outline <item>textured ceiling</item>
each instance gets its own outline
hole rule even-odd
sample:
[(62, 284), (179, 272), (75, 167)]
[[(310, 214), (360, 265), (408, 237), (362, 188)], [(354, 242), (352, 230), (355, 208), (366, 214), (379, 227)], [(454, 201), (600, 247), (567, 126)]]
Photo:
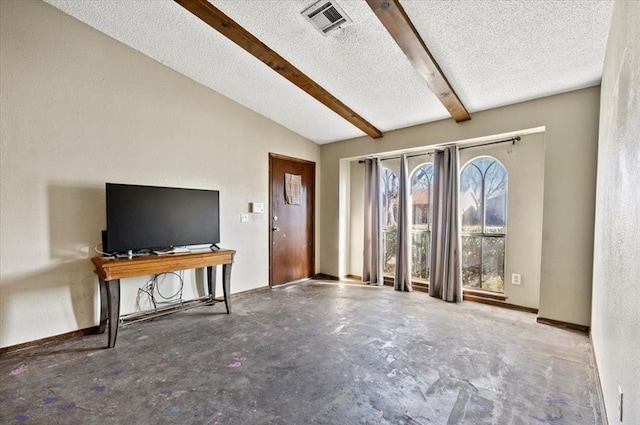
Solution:
[[(612, 8), (612, 1), (430, 1), (402, 0), (402, 5), (467, 109), (474, 112), (595, 85), (600, 81)], [(431, 92), (364, 0), (337, 0), (352, 20), (353, 24), (324, 37), (299, 14), (315, 0), (209, 0), (217, 7), (383, 132), (449, 117), (448, 112)], [(364, 134), (171, 0), (134, 1), (130, 0), (44, 0), (66, 13), (177, 71), (319, 144), (359, 137)]]

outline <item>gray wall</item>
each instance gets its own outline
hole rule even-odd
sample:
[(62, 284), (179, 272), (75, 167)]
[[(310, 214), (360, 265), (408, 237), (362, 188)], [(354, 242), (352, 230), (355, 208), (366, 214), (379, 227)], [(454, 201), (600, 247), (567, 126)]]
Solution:
[(630, 1), (615, 3), (603, 74), (601, 95), (600, 134), (598, 154), (597, 193), (595, 231), (592, 325), (592, 338), (601, 380), (609, 424), (618, 424), (618, 385), (624, 393), (624, 424), (640, 424), (640, 167), (640, 2)]
[[(251, 214), (249, 223), (240, 223), (239, 214), (248, 212), (249, 202), (268, 202), (268, 157), (269, 151), (319, 162), (319, 146), (177, 73), (40, 1), (2, 1), (0, 17), (0, 81), (1, 101), (0, 214), (0, 345), (4, 347), (93, 326), (97, 321), (97, 285), (89, 258), (95, 255), (92, 248), (100, 242), (100, 231), (105, 228), (104, 182), (115, 182), (221, 190), (221, 245), (238, 251), (233, 271), (232, 293), (268, 285), (268, 222), (266, 214)], [(148, 278), (123, 281), (122, 314), (146, 307), (136, 303), (137, 291)], [(198, 295), (202, 289), (193, 273), (188, 273), (184, 296)]]
[(542, 238), (539, 311), (541, 317), (583, 325), (590, 325), (596, 164), (599, 108), (599, 86), (472, 114), (472, 120), (459, 124), (450, 119), (386, 133), (382, 139), (361, 138), (321, 146), (321, 165), (323, 180), (320, 224), (323, 236), (321, 243), (321, 272), (333, 275), (340, 274), (338, 213), (340, 209), (339, 192), (341, 184), (340, 163), (356, 157), (508, 133), (545, 126)]

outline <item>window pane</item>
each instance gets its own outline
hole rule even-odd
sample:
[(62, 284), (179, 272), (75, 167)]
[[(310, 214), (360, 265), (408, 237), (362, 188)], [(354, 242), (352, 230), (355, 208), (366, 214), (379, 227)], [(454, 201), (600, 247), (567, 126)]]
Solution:
[(433, 164), (425, 164), (416, 170), (411, 180), (411, 195), (413, 210), (413, 224), (414, 229), (429, 229), (431, 221), (431, 212), (433, 185)]
[(383, 268), (385, 274), (393, 274), (395, 271), (395, 257), (397, 234), (397, 215), (398, 193), (398, 179), (395, 173), (388, 169), (383, 169), (381, 189), (382, 191), (382, 210), (381, 210), (383, 226)]
[(388, 169), (383, 169), (381, 191), (382, 189), (382, 209), (381, 211), (383, 224), (383, 228), (393, 227), (397, 225), (397, 215), (398, 193), (398, 179), (395, 173)]
[(418, 168), (413, 175), (411, 179), (411, 194), (413, 225), (412, 226), (412, 277), (427, 280), (429, 279), (430, 258), (430, 240), (432, 216), (433, 172), (433, 164), (425, 164)]
[(462, 277), (463, 285), (468, 287), (481, 288), (481, 256), (482, 236), (462, 236)]
[(462, 232), (467, 233), (478, 233), (482, 232), (482, 174), (474, 162), (466, 166), (461, 173), (460, 186), (460, 204), (462, 220)]
[(482, 254), (482, 289), (500, 292), (504, 292), (504, 255), (505, 241), (504, 237), (484, 237), (482, 243), (483, 243)]
[(414, 230), (412, 233), (412, 277), (422, 279), (429, 280), (430, 263), (431, 257), (430, 253), (431, 243), (431, 232), (424, 230)]
[(495, 233), (502, 234), (506, 233), (506, 199), (507, 177), (506, 171), (501, 164), (495, 162), (486, 170), (485, 183), (485, 233)]
[(397, 231), (397, 227), (393, 226), (383, 230), (383, 251), (384, 255), (383, 260), (383, 274), (394, 274), (395, 272), (396, 257), (395, 256), (396, 251)]

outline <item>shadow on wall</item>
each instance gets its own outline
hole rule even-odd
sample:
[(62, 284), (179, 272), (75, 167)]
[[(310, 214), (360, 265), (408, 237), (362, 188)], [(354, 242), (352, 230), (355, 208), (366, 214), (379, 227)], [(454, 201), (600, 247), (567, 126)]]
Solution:
[(47, 186), (48, 225), (49, 235), (41, 235), (42, 239), (48, 238), (49, 248), (48, 258), (33, 258), (32, 267), (3, 277), (0, 305), (0, 330), (3, 346), (25, 342), (93, 326), (97, 323), (99, 306), (97, 302), (98, 285), (90, 259), (94, 254), (93, 248), (101, 239), (100, 232), (105, 226), (105, 203), (104, 188), (89, 187), (67, 183), (60, 184), (55, 182)]
[[(39, 339), (93, 326), (97, 324), (97, 315), (98, 307), (95, 300), (97, 285), (90, 262), (84, 259), (54, 264), (38, 270), (3, 279), (2, 292), (0, 299), (0, 331), (3, 347)], [(52, 327), (60, 331), (45, 331)], [(46, 334), (41, 334), (39, 329), (44, 329)]]
[(92, 326), (97, 323), (97, 315), (98, 307), (95, 302), (98, 290), (97, 279), (92, 272), (93, 268), (90, 258), (98, 254), (93, 250), (101, 240), (101, 230), (106, 228), (105, 199), (105, 187), (87, 187), (80, 184), (51, 182), (47, 188), (49, 219), (49, 256), (52, 261), (58, 264), (53, 273), (55, 280), (68, 286), (71, 305), (78, 329)]
[[(54, 183), (48, 185), (49, 231), (49, 256), (52, 261), (65, 263), (71, 261), (83, 260), (93, 271), (93, 267), (90, 258), (100, 255), (94, 248), (101, 243), (101, 231), (106, 229), (106, 197), (104, 184), (100, 187), (88, 187), (80, 185)], [(195, 297), (204, 297), (207, 293), (204, 275), (205, 271), (200, 270), (195, 276)], [(97, 278), (94, 274), (86, 283), (97, 296), (98, 290)], [(174, 276), (164, 275), (163, 280), (177, 282), (178, 278)], [(221, 276), (221, 267), (217, 267), (216, 276)], [(71, 297), (75, 300), (76, 293), (72, 290)], [(97, 249), (102, 250), (101, 244)]]
[(104, 186), (100, 188), (55, 184), (48, 185), (49, 233), (49, 255), (52, 260), (60, 260), (64, 261), (75, 260), (82, 258), (88, 259), (96, 255), (94, 248), (101, 240), (101, 230), (106, 229), (105, 196)]

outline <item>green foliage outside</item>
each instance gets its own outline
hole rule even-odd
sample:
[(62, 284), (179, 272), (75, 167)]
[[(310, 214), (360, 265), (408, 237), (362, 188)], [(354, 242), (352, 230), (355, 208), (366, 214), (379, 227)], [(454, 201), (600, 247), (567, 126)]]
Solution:
[(386, 274), (393, 274), (395, 270), (395, 257), (397, 241), (397, 226), (394, 225), (389, 227), (383, 231), (383, 250), (384, 254), (383, 271)]
[[(465, 287), (475, 288), (497, 292), (504, 292), (504, 238), (474, 236), (462, 236), (462, 280)], [(414, 245), (413, 249), (419, 253), (420, 257), (413, 260), (414, 277), (429, 279), (429, 260), (426, 256), (430, 249), (427, 245), (430, 241), (427, 225), (415, 225), (414, 230)], [(397, 226), (391, 226), (384, 230), (383, 250), (384, 256), (384, 265), (383, 269), (385, 274), (393, 274), (395, 270), (395, 259), (397, 239)], [(482, 261), (481, 256), (484, 257), (484, 268), (481, 267)], [(415, 246), (416, 242), (426, 246)]]
[(504, 238), (496, 237), (474, 236), (462, 236), (462, 278), (464, 286), (498, 292), (504, 292)]

